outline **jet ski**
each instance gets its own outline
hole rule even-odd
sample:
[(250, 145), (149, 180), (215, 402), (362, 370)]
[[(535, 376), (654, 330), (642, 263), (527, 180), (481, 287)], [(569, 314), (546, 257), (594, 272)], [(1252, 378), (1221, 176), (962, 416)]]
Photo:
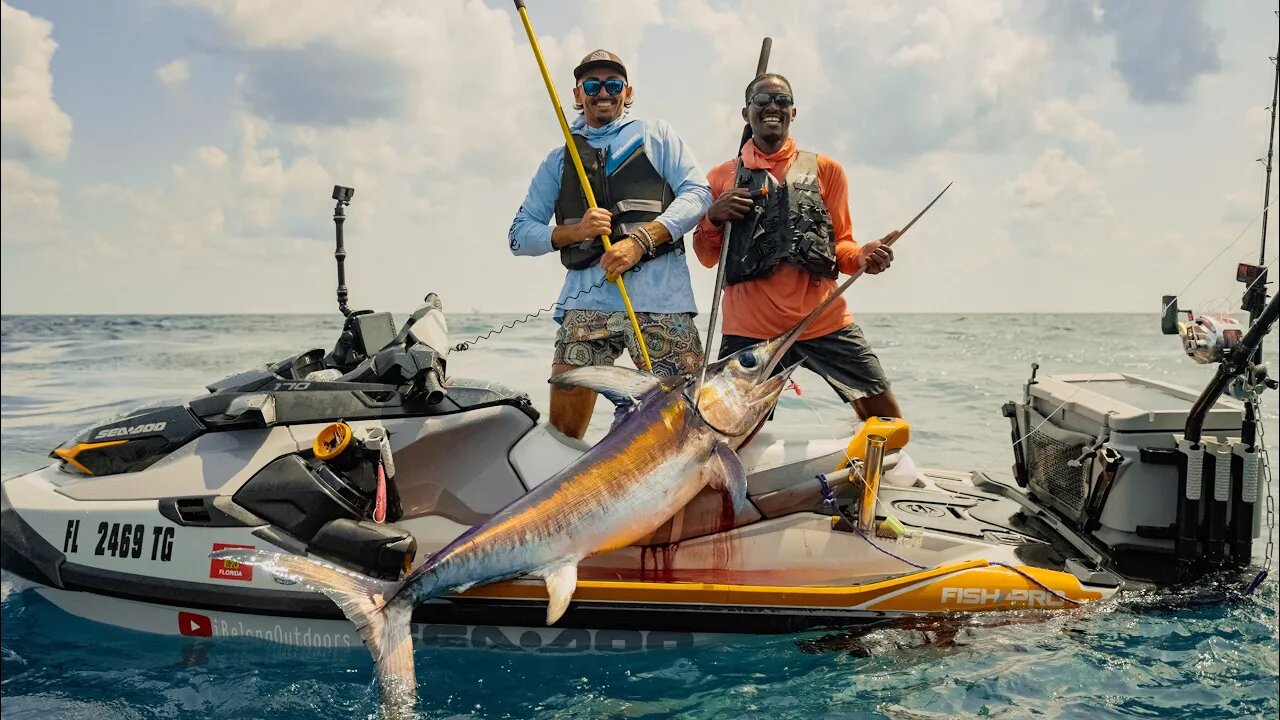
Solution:
[[(1218, 569), (1249, 566), (1262, 525), (1264, 450), (1259, 440), (1257, 406), (1264, 389), (1275, 387), (1257, 350), (1280, 312), (1276, 299), (1266, 302), (1264, 269), (1247, 265), (1249, 328), (1227, 318), (1192, 315), (1165, 297), (1164, 332), (1179, 335), (1189, 356), (1220, 368), (1201, 392), (1130, 374), (1040, 375), (1034, 366), (1020, 400), (1006, 403), (1014, 460), (1011, 480), (974, 472), (919, 468), (910, 457), (910, 424), (898, 418), (871, 418), (848, 437), (832, 440), (767, 423), (739, 453), (748, 477), (748, 503), (737, 512), (721, 491), (706, 489), (647, 539), (583, 562), (573, 603), (555, 627), (545, 627), (547, 597), (543, 580), (521, 579), (477, 587), (425, 603), (413, 612), (415, 639), (421, 645), (560, 651), (619, 651), (685, 647), (724, 635), (861, 629), (922, 618), (953, 618), (976, 612), (1071, 610), (1130, 590), (1186, 584)], [(75, 616), (143, 632), (200, 637), (252, 637), (304, 647), (356, 647), (361, 639), (332, 602), (294, 582), (209, 554), (228, 548), (267, 549), (319, 557), (366, 575), (392, 580), (575, 460), (589, 447), (543, 423), (528, 396), (490, 380), (467, 379), (451, 363), (443, 303), (433, 294), (398, 328), (390, 313), (348, 309), (342, 227), (352, 190), (338, 187), (334, 191), (341, 331), (332, 349), (314, 348), (218, 381), (186, 403), (143, 408), (93, 425), (53, 450), (51, 466), (5, 480), (0, 491), (0, 563), (26, 589)]]

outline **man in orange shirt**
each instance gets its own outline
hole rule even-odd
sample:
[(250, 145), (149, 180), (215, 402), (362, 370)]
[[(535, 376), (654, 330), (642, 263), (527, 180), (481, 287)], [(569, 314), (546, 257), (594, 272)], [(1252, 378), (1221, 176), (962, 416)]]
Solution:
[[(866, 273), (877, 274), (889, 268), (894, 255), (886, 244), (899, 233), (895, 230), (879, 240), (860, 246), (853, 239), (846, 174), (840, 163), (826, 156), (798, 150), (788, 131), (796, 115), (790, 82), (781, 75), (770, 73), (756, 78), (747, 88), (743, 116), (753, 136), (742, 148), (740, 169), (737, 159), (726, 161), (707, 174), (714, 201), (697, 229), (694, 248), (703, 266), (712, 267), (719, 263), (725, 222), (732, 222), (725, 271), (723, 336), (719, 354), (723, 358), (761, 340), (779, 336), (833, 293), (839, 273), (852, 274), (864, 266)], [(798, 339), (778, 368), (803, 360), (806, 367), (823, 377), (844, 401), (850, 402), (861, 418), (902, 415), (881, 364), (842, 299), (835, 300)]]

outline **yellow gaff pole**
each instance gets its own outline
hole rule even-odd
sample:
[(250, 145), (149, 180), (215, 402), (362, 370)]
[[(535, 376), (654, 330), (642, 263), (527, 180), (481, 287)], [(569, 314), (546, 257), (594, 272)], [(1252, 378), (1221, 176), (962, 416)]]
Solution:
[[(566, 118), (555, 91), (553, 83), (527, 14), (524, 0), (513, 0), (523, 24), (565, 139), (567, 150), (572, 159), (589, 208), (596, 208), (597, 204), (592, 190)], [(621, 276), (612, 281), (617, 284), (640, 349), (646, 369), (652, 373), (652, 363), (636, 316)], [(607, 252), (612, 246), (610, 236), (606, 233), (602, 238), (604, 248)]]

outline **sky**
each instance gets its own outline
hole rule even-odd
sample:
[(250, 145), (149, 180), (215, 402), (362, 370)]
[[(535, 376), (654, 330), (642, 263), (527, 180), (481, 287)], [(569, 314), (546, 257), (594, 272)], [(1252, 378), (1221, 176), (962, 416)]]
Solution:
[[(1, 0), (0, 233), (3, 313), (325, 313), (335, 310), (331, 186), (356, 188), (345, 228), (352, 306), (404, 311), (429, 292), (439, 293), (448, 311), (525, 313), (554, 302), (564, 275), (556, 256), (512, 257), (505, 234), (537, 165), (562, 138), (518, 16), (509, 2), (297, 0)], [(627, 61), (639, 117), (666, 119), (688, 143), (705, 171), (733, 155), (741, 130), (740, 107), (763, 36), (774, 38), (769, 69), (791, 78), (799, 112), (792, 131), (801, 147), (829, 155), (847, 168), (855, 236), (866, 242), (902, 225), (949, 181), (954, 187), (899, 244), (891, 271), (856, 282), (847, 297), (856, 312), (1157, 312), (1160, 295), (1183, 291), (1184, 303), (1236, 305), (1235, 262), (1258, 262), (1263, 187), (1278, 27), (1273, 1), (1009, 0), (803, 2), (652, 0), (600, 3), (528, 0), (529, 15), (569, 116), (573, 65), (593, 48), (608, 48)], [(689, 257), (699, 309), (708, 311), (715, 276)], [(1272, 211), (1266, 262), (1274, 262), (1280, 244)]]

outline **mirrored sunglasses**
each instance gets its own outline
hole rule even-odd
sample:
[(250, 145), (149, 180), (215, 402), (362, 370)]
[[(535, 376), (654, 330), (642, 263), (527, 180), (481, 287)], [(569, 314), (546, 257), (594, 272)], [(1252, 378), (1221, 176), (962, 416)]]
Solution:
[(596, 96), (602, 87), (611, 96), (616, 96), (622, 93), (626, 86), (626, 82), (618, 78), (612, 78), (604, 81), (593, 79), (586, 80), (581, 83), (581, 87), (584, 93), (588, 96)]

